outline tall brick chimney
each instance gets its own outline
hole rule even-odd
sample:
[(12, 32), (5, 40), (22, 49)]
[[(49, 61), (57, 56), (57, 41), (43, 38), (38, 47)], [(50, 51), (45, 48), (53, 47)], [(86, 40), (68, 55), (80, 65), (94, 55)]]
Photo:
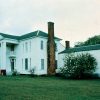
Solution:
[(47, 63), (48, 65), (47, 70), (47, 74), (50, 75), (54, 75), (55, 73), (55, 47), (54, 34), (54, 23), (52, 22), (48, 22), (48, 35), (47, 48)]

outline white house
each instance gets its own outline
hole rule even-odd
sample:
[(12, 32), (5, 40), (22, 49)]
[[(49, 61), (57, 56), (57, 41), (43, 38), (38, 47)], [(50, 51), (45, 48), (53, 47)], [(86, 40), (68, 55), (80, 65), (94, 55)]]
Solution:
[[(69, 41), (66, 41), (66, 48), (60, 43), (61, 39), (54, 36), (54, 23), (50, 22), (48, 22), (48, 33), (46, 33), (42, 31), (36, 31), (32, 32), (19, 36), (10, 35), (2, 33), (0, 33), (0, 74), (13, 74), (11, 73), (15, 70), (21, 74), (30, 74), (30, 70), (33, 69), (34, 69), (34, 74), (39, 75), (46, 74), (51, 75), (55, 74), (55, 69), (59, 69), (59, 68), (64, 66), (64, 60), (63, 62), (64, 56), (68, 53), (87, 53), (87, 52), (93, 55), (96, 59), (98, 64), (95, 73), (96, 73), (100, 75), (100, 44), (87, 46), (77, 47), (73, 48), (69, 48)], [(56, 46), (56, 50), (55, 48)]]
[[(43, 74), (47, 74), (47, 44), (48, 34), (44, 32), (38, 30), (38, 31), (33, 32), (25, 34), (25, 35), (18, 36), (10, 35), (2, 33), (0, 33), (0, 70), (2, 71), (6, 71), (6, 74), (11, 74), (15, 69), (21, 74), (28, 74), (30, 73), (30, 69), (34, 68), (35, 70), (35, 74), (39, 75)], [(56, 62), (56, 66), (60, 66), (58, 64), (59, 61), (58, 60), (58, 53), (64, 50), (65, 49), (60, 42), (61, 39), (56, 37), (54, 37), (54, 40), (56, 44), (56, 49), (55, 53), (56, 57), (55, 57), (57, 64)]]
[(66, 49), (63, 51), (59, 53), (59, 58), (58, 56), (59, 61), (58, 59), (59, 63), (58, 61), (59, 65), (58, 63), (59, 67), (63, 67), (64, 65), (64, 61), (63, 60), (66, 55), (66, 54), (71, 53), (79, 54), (80, 53), (84, 53), (82, 54), (87, 53), (89, 53), (96, 59), (97, 63), (97, 67), (95, 71), (95, 73), (99, 75), (100, 77), (100, 44), (93, 45), (78, 47), (71, 48), (69, 47), (69, 43), (70, 42), (66, 41)]

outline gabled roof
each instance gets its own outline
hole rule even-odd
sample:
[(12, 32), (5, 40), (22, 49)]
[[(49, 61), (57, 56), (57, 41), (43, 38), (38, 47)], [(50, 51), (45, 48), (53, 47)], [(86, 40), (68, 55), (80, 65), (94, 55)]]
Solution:
[(37, 35), (37, 31), (33, 31), (35, 32), (31, 32), (20, 36), (19, 39), (20, 40), (32, 37), (36, 37)]
[[(24, 39), (32, 37), (43, 37), (48, 38), (48, 34), (42, 31), (38, 31), (40, 30), (32, 32), (31, 32), (21, 36), (20, 37), (19, 39), (22, 40), (20, 39)], [(61, 40), (61, 39), (57, 37), (53, 38), (56, 39)]]
[[(48, 34), (42, 31), (38, 31), (40, 30), (32, 32), (19, 36), (9, 35), (8, 34), (0, 33), (0, 35), (1, 35), (6, 38), (15, 39), (20, 40), (33, 37), (43, 37), (48, 38)], [(61, 40), (60, 38), (56, 37), (54, 37), (54, 39)]]
[(80, 47), (70, 48), (66, 49), (63, 51), (58, 54), (69, 53), (78, 52), (85, 51), (98, 50), (100, 50), (100, 44), (96, 44), (96, 45), (82, 46)]

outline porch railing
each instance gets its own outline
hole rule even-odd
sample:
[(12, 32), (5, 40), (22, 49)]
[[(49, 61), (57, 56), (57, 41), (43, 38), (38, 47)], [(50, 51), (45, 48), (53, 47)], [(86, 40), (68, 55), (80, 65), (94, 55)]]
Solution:
[(10, 51), (9, 53), (9, 57), (16, 57), (16, 55), (15, 51)]

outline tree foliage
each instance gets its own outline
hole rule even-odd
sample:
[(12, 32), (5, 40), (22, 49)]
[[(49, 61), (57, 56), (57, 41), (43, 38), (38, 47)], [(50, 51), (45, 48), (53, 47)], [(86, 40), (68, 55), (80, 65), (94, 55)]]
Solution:
[(88, 74), (92, 74), (94, 72), (97, 65), (96, 59), (93, 57), (88, 53), (84, 54), (67, 54), (64, 59), (64, 66), (65, 67), (61, 68), (61, 73), (64, 77), (69, 78), (78, 78), (76, 79), (80, 78), (83, 78), (85, 74), (90, 73)]
[(85, 46), (90, 45), (100, 44), (100, 35), (96, 36), (90, 38), (84, 42), (77, 42), (75, 45), (75, 47)]

